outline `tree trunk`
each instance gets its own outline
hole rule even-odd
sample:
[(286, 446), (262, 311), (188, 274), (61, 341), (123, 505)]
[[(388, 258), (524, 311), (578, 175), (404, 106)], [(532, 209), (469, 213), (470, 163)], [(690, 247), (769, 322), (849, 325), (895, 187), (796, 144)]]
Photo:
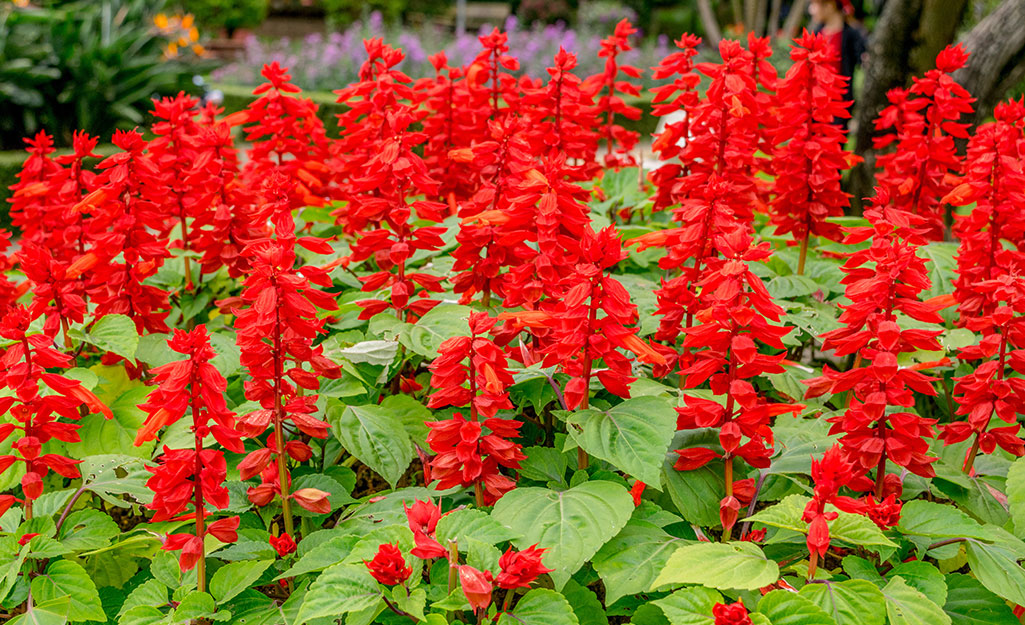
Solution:
[(766, 35), (766, 21), (768, 4), (768, 0), (757, 0), (755, 8), (755, 13), (753, 25), (754, 31), (758, 37), (762, 37)]
[(791, 6), (790, 12), (787, 17), (782, 28), (784, 40), (788, 42), (796, 37), (799, 29), (807, 11), (808, 0), (794, 0)]
[(996, 9), (981, 21), (960, 40), (971, 54), (966, 67), (956, 73), (953, 77), (977, 98), (975, 116), (970, 121), (974, 126), (990, 116), (995, 105), (1006, 96), (1009, 90), (1025, 77), (1025, 0), (1005, 0)]
[(856, 101), (854, 116), (855, 136), (855, 153), (864, 158), (864, 162), (858, 165), (852, 170), (849, 183), (854, 211), (860, 214), (863, 198), (870, 196), (874, 185), (874, 154), (872, 150), (872, 137), (874, 133), (874, 120), (887, 103), (886, 92), (891, 88), (904, 85), (911, 71), (908, 51), (913, 48), (913, 35), (922, 11), (923, 0), (888, 0), (869, 42), (868, 57), (864, 67), (864, 80), (862, 90)]
[(697, 0), (697, 7), (699, 15), (705, 34), (705, 42), (717, 51), (722, 37), (716, 16), (712, 8), (709, 0)]
[(935, 59), (941, 50), (953, 41), (959, 27), (962, 23), (967, 0), (923, 0), (919, 26), (914, 35), (914, 45), (910, 57), (910, 67), (913, 75), (920, 75), (935, 67)]
[(772, 0), (768, 21), (767, 30), (767, 34), (775, 40), (779, 29), (779, 21), (781, 10), (782, 0)]

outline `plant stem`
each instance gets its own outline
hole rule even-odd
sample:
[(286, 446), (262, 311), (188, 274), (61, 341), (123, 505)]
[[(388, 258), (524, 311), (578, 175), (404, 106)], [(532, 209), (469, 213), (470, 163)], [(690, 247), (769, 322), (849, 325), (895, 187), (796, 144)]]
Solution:
[[(274, 383), (274, 436), (277, 455), (277, 462), (283, 521), (285, 532), (295, 540), (294, 528), (289, 495), (287, 460), (285, 452), (284, 429), (284, 410), (282, 402), (282, 379), (284, 374), (282, 360), (280, 305), (276, 305), (275, 309), (274, 348), (273, 354), (275, 378)], [(276, 297), (280, 300), (280, 294), (276, 288)]]
[(810, 236), (810, 232), (805, 234), (804, 238), (801, 241), (796, 275), (803, 275), (805, 267), (806, 260)]
[[(457, 587), (458, 579), (458, 542), (450, 540), (448, 543), (448, 559), (450, 569), (448, 579), (448, 594), (451, 595)], [(446, 619), (450, 624), (454, 619), (452, 611), (446, 610)]]
[(201, 473), (203, 469), (201, 454), (203, 447), (202, 436), (197, 432), (198, 424), (196, 420), (200, 414), (197, 408), (196, 384), (193, 380), (192, 395), (192, 414), (194, 421), (193, 429), (195, 445), (194, 494), (195, 518), (195, 533), (200, 542), (201, 548), (200, 556), (197, 562), (197, 590), (205, 593), (206, 585), (205, 546), (205, 508), (202, 487)]
[(884, 441), (883, 449), (880, 454), (880, 456), (876, 470), (875, 493), (876, 500), (881, 500), (884, 486), (886, 461), (886, 453), (885, 438), (886, 424), (885, 419), (880, 419), (876, 425), (878, 437)]
[(980, 446), (980, 434), (977, 433), (970, 449), (965, 459), (962, 470), (966, 474), (970, 475), (973, 469), (974, 462), (977, 456)]
[(475, 503), (478, 508), (483, 508), (485, 504), (484, 503), (484, 490), (481, 482), (474, 482), (474, 489)]

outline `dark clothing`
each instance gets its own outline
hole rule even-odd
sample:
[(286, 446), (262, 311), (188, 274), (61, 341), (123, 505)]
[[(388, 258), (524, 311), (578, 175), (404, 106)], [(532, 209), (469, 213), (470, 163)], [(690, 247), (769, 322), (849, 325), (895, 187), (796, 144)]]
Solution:
[[(842, 31), (841, 46), (840, 71), (848, 79), (846, 99), (851, 102), (854, 98), (853, 77), (855, 67), (860, 64), (867, 47), (865, 35), (857, 28), (845, 23)], [(816, 28), (815, 33), (821, 32), (822, 26)]]

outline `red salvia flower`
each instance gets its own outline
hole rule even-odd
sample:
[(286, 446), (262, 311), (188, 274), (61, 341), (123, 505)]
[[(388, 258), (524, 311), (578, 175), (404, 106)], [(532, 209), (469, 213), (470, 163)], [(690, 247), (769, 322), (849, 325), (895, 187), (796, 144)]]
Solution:
[(297, 545), (289, 534), (283, 533), (279, 536), (269, 536), (269, 544), (273, 547), (279, 558), (283, 558), (297, 550)]
[(776, 415), (799, 412), (804, 406), (766, 402), (760, 397), (750, 379), (768, 373), (783, 372), (781, 362), (786, 354), (769, 355), (759, 352), (759, 342), (775, 350), (783, 350), (782, 337), (791, 329), (770, 324), (780, 320), (783, 310), (775, 304), (759, 278), (751, 272), (748, 263), (766, 259), (771, 253), (766, 244), (754, 246), (749, 235), (737, 230), (727, 236), (720, 237), (716, 244), (724, 257), (711, 260), (703, 277), (696, 285), (707, 294), (704, 300), (705, 307), (697, 315), (698, 324), (686, 329), (685, 348), (694, 352), (692, 362), (682, 371), (684, 388), (695, 388), (708, 380), (713, 393), (724, 397), (724, 404), (685, 394), (686, 407), (678, 408), (677, 429), (717, 428), (722, 451), (701, 447), (678, 450), (677, 470), (693, 470), (720, 456), (725, 460), (726, 494), (720, 505), (720, 518), (728, 535), (739, 514), (744, 487), (733, 480), (733, 460), (738, 457), (754, 467), (768, 467), (773, 445), (771, 422)]
[(436, 527), (442, 515), (439, 507), (429, 500), (425, 501), (416, 500), (412, 507), (404, 507), (409, 527), (414, 536), (415, 548), (410, 552), (414, 556), (425, 560), (433, 558), (446, 557), (448, 553), (435, 536)]
[[(964, 460), (964, 472), (970, 472), (978, 452), (989, 454), (998, 446), (1015, 457), (1025, 455), (1025, 443), (1020, 436), (1019, 414), (1025, 414), (1025, 378), (1007, 375), (1009, 367), (1014, 372), (1025, 371), (1025, 299), (1025, 283), (1020, 275), (1005, 275), (975, 284), (973, 291), (996, 308), (984, 316), (967, 319), (967, 328), (983, 335), (980, 343), (961, 349), (957, 357), (962, 361), (982, 361), (970, 373), (955, 379), (954, 396), (958, 404), (956, 414), (966, 419), (943, 425), (940, 437), (947, 445), (970, 439), (974, 440)], [(1008, 425), (992, 428), (990, 423), (994, 415)]]
[(461, 587), (471, 607), (475, 612), (487, 609), (491, 602), (493, 587), (493, 577), (490, 571), (482, 572), (470, 565), (459, 565), (458, 571)]
[(978, 290), (978, 285), (1025, 268), (1025, 225), (1021, 218), (1025, 211), (1025, 194), (1020, 193), (1025, 184), (1025, 170), (1022, 163), (1022, 125), (1025, 120), (1025, 101), (1011, 101), (997, 105), (994, 113), (995, 121), (980, 126), (968, 144), (964, 180), (942, 199), (954, 206), (975, 205), (968, 215), (956, 217), (955, 232), (960, 241), (958, 253), (958, 275), (954, 282), (954, 296), (958, 303), (959, 323), (963, 326), (975, 317), (988, 317), (999, 303), (986, 297), (994, 293), (994, 289)]
[(524, 112), (530, 117), (532, 153), (537, 154), (563, 155), (572, 165), (565, 166), (565, 173), (571, 180), (578, 181), (588, 180), (594, 177), (600, 167), (596, 160), (600, 135), (593, 127), (597, 111), (592, 100), (592, 94), (583, 87), (583, 82), (572, 72), (577, 66), (577, 57), (561, 47), (554, 57), (554, 65), (548, 68), (549, 80), (543, 88), (526, 93), (521, 102), (529, 108)]
[(321, 206), (328, 199), (334, 199), (335, 192), (331, 185), (331, 169), (324, 163), (331, 158), (332, 145), (326, 135), (322, 121), (316, 116), (318, 106), (311, 100), (299, 97), (300, 89), (290, 82), (292, 77), (275, 62), (262, 68), (261, 74), (268, 82), (256, 88), (253, 93), (258, 96), (247, 108), (224, 119), (231, 126), (243, 124), (247, 142), (251, 144), (241, 176), (243, 182), (258, 190), (261, 182), (277, 173), (284, 175), (295, 184), (289, 198), (289, 208), (294, 210), (308, 205)]
[(597, 111), (602, 120), (606, 151), (604, 158), (604, 166), (617, 168), (636, 165), (636, 160), (631, 153), (640, 137), (637, 132), (627, 130), (615, 123), (615, 116), (620, 115), (631, 120), (640, 119), (641, 110), (626, 104), (620, 94), (639, 96), (638, 85), (619, 78), (620, 72), (630, 78), (638, 79), (642, 73), (638, 68), (625, 64), (621, 64), (618, 57), (623, 53), (632, 49), (628, 39), (638, 31), (624, 18), (616, 26), (612, 35), (603, 40), (598, 56), (605, 59), (604, 71), (586, 79), (584, 88), (595, 93), (602, 93), (597, 102)]
[[(698, 87), (701, 80), (700, 74), (695, 71), (694, 57), (698, 55), (697, 47), (701, 44), (701, 37), (684, 33), (675, 43), (679, 50), (664, 57), (658, 66), (652, 68), (654, 80), (673, 78), (672, 82), (653, 89), (652, 114), (661, 117), (677, 114), (683, 117), (675, 121), (666, 120), (661, 134), (657, 135), (652, 143), (652, 148), (664, 163), (652, 177), (653, 182), (672, 180), (686, 175), (689, 162), (675, 162), (691, 139), (691, 129), (695, 108), (699, 101)], [(666, 208), (675, 202), (672, 198), (672, 186), (667, 184), (657, 184), (655, 206), (659, 208)]]
[(510, 546), (499, 560), (500, 572), (495, 579), (495, 584), (501, 589), (528, 588), (540, 575), (553, 571), (543, 565), (542, 559), (545, 549), (538, 549), (536, 544), (524, 550), (514, 552)]
[(371, 574), (379, 583), (389, 586), (403, 584), (412, 575), (412, 568), (406, 565), (405, 560), (398, 546), (388, 543), (380, 545), (376, 554), (372, 560), (364, 562)]
[[(209, 361), (216, 356), (204, 325), (188, 332), (177, 329), (168, 341), (169, 348), (187, 357), (152, 370), (157, 386), (140, 407), (148, 415), (134, 442), (139, 445), (156, 437), (157, 430), (176, 422), (187, 414), (192, 417), (193, 449), (170, 449), (165, 446), (157, 466), (149, 469), (153, 474), (146, 485), (154, 491), (154, 499), (147, 507), (155, 511), (153, 522), (173, 520), (191, 505), (194, 510), (186, 517), (195, 519), (195, 533), (169, 535), (162, 546), (167, 550), (182, 550), (179, 560), (182, 570), (189, 570), (203, 561), (203, 538), (209, 532), (225, 542), (234, 542), (239, 520), (237, 516), (219, 520), (207, 525), (208, 505), (214, 509), (225, 509), (230, 501), (224, 484), (227, 476), (227, 466), (222, 450), (204, 449), (203, 439), (210, 434), (222, 445), (237, 454), (243, 451), (240, 435), (234, 428), (234, 414), (228, 410), (225, 402), (226, 380)], [(206, 568), (201, 564), (200, 573)]]
[(427, 403), (429, 408), (449, 406), (470, 406), (470, 417), (474, 422), (481, 416), (488, 418), (494, 417), (500, 409), (512, 410), (513, 406), (508, 397), (507, 387), (513, 384), (512, 375), (508, 372), (505, 354), (494, 342), (485, 336), (494, 326), (497, 320), (482, 312), (471, 312), (469, 318), (470, 336), (454, 337), (443, 342), (438, 349), (439, 355), (429, 366), (432, 372), (431, 385), (435, 390)]
[[(90, 229), (94, 232), (91, 250), (100, 259), (90, 276), (89, 293), (91, 300), (98, 306), (94, 315), (98, 318), (108, 314), (124, 314), (133, 318), (139, 331), (167, 332), (165, 318), (169, 309), (168, 293), (143, 282), (155, 274), (169, 254), (166, 233), (167, 197), (164, 190), (168, 183), (168, 175), (160, 169), (147, 152), (148, 145), (139, 131), (116, 131), (112, 142), (123, 151), (103, 160), (97, 167), (102, 171), (97, 180), (98, 188), (86, 195), (75, 209), (91, 211)], [(120, 254), (122, 262), (113, 260)]]
[(474, 486), (479, 505), (491, 504), (515, 486), (515, 481), (499, 472), (499, 467), (520, 469), (519, 462), (526, 458), (520, 445), (509, 440), (519, 436), (520, 422), (494, 417), (480, 421), (466, 420), (461, 413), (456, 413), (450, 420), (426, 422), (430, 432), (427, 438), (428, 445), (436, 455), (430, 462), (431, 480), (437, 480), (439, 490), (460, 486), (467, 487)]
[(236, 335), (243, 365), (252, 377), (245, 385), (246, 398), (259, 404), (261, 408), (239, 419), (238, 429), (249, 437), (260, 436), (272, 425), (265, 447), (250, 452), (240, 465), (243, 480), (260, 474), (262, 485), (249, 489), (250, 500), (257, 505), (266, 505), (277, 494), (283, 502), (286, 533), (292, 535), (291, 500), (311, 511), (323, 513), (328, 494), (315, 489), (290, 494), (288, 458), (300, 461), (310, 458), (310, 446), (301, 440), (285, 441), (284, 424), (289, 421), (301, 433), (314, 438), (326, 439), (328, 424), (312, 415), (317, 411), (315, 394), (303, 394), (298, 390), (317, 391), (320, 377), (338, 378), (340, 368), (324, 356), (322, 347), (312, 345), (326, 321), (317, 317), (317, 309), (333, 310), (337, 307), (332, 297), (316, 288), (332, 286), (325, 270), (309, 265), (296, 269), (295, 243), (320, 254), (331, 250), (323, 240), (312, 237), (296, 239), (291, 231), (293, 222), (284, 200), (283, 211), (276, 213), (277, 238), (254, 241), (244, 250), (254, 271), (245, 281), (241, 299), (246, 307), (236, 311)]
[(960, 175), (964, 164), (957, 152), (954, 139), (968, 139), (967, 124), (958, 121), (962, 115), (972, 112), (973, 98), (950, 75), (964, 65), (969, 55), (960, 44), (946, 48), (937, 55), (936, 68), (915, 79), (908, 99), (897, 100), (897, 104), (910, 110), (905, 114), (891, 116), (901, 121), (895, 152), (887, 158), (881, 158), (879, 164), (883, 170), (878, 177), (878, 184), (886, 190), (886, 198), (894, 207), (924, 217), (927, 238), (941, 240), (945, 230), (943, 198), (953, 189), (951, 174)]
[[(31, 503), (42, 495), (44, 477), (51, 471), (69, 479), (80, 477), (77, 466), (81, 461), (54, 453), (45, 453), (43, 446), (54, 439), (69, 443), (80, 442), (77, 421), (87, 412), (102, 413), (108, 419), (113, 416), (111, 411), (77, 381), (46, 370), (71, 368), (72, 357), (52, 349), (52, 339), (45, 334), (36, 334), (29, 329), (33, 318), (23, 306), (9, 309), (0, 320), (0, 336), (11, 343), (0, 357), (3, 366), (0, 384), (12, 393), (0, 400), (0, 414), (10, 414), (14, 422), (0, 424), (0, 443), (20, 430), (20, 436), (10, 445), (14, 454), (0, 455), (0, 473), (16, 462), (24, 463), (25, 471), (21, 483), (25, 504), (25, 518), (31, 518)], [(0, 505), (9, 508), (14, 499), (0, 500)], [(45, 387), (49, 394), (40, 393)]]
[(849, 103), (845, 101), (845, 80), (837, 71), (837, 54), (821, 34), (813, 35), (806, 32), (796, 42), (790, 53), (794, 63), (778, 86), (778, 124), (772, 140), (777, 146), (773, 161), (774, 179), (774, 197), (771, 207), (771, 218), (778, 234), (792, 233), (801, 246), (798, 273), (802, 273), (809, 236), (821, 236), (833, 240), (841, 240), (842, 236), (839, 226), (826, 220), (830, 217), (842, 216), (850, 197), (840, 189), (841, 172), (854, 164), (853, 155), (843, 150), (844, 132), (833, 120), (849, 117)]
[[(636, 306), (630, 302), (629, 295), (621, 283), (610, 275), (610, 271), (626, 256), (617, 232), (612, 226), (597, 233), (586, 232), (581, 244), (581, 259), (560, 285), (564, 297), (548, 309), (552, 322), (548, 345), (544, 350), (544, 366), (557, 365), (571, 377), (564, 390), (567, 409), (589, 406), (589, 384), (593, 374), (608, 391), (622, 397), (629, 397), (629, 384), (634, 381), (629, 359), (618, 350), (623, 349), (637, 354), (643, 362), (651, 364), (664, 363), (664, 358), (649, 345), (640, 339), (632, 326), (637, 320)], [(600, 361), (605, 366), (595, 371), (594, 364)]]
[(752, 625), (752, 621), (747, 610), (741, 601), (729, 604), (717, 603), (713, 606), (712, 613), (715, 625)]

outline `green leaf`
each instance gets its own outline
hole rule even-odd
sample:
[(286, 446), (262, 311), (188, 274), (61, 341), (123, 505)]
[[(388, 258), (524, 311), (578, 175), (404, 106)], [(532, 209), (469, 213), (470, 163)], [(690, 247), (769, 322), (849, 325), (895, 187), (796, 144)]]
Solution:
[(401, 610), (416, 617), (419, 622), (425, 620), (424, 609), (425, 611), (427, 597), (426, 592), (423, 588), (417, 588), (407, 593), (407, 590), (401, 586), (395, 586), (392, 593), (393, 601), (397, 606)]
[(674, 468), (672, 461), (668, 460), (663, 465), (663, 474), (666, 490), (680, 515), (689, 522), (704, 527), (714, 527), (720, 524), (718, 503), (721, 498), (723, 490), (722, 463), (713, 462), (691, 471), (679, 471)]
[(958, 537), (976, 538), (982, 540), (993, 540), (992, 533), (964, 513), (950, 505), (922, 500), (915, 500), (905, 504), (902, 509), (901, 516), (897, 529), (900, 533), (909, 536), (920, 536), (930, 539), (938, 539)]
[(527, 479), (548, 482), (564, 483), (568, 462), (565, 453), (550, 447), (527, 447), (522, 450), (527, 458), (521, 462), (520, 476)]
[(517, 538), (517, 534), (513, 532), (482, 510), (470, 508), (465, 508), (452, 511), (442, 516), (437, 525), (436, 532), (437, 539), (444, 545), (451, 540), (457, 541), (460, 546), (465, 545), (465, 539), (470, 538), (492, 545)]
[(554, 570), (551, 574), (556, 588), (561, 589), (572, 575), (627, 523), (633, 510), (633, 503), (629, 492), (621, 485), (605, 481), (591, 481), (561, 492), (532, 487), (517, 488), (499, 499), (492, 513), (494, 518), (520, 536), (513, 544), (520, 550), (536, 543), (547, 550), (543, 562)]
[(1006, 489), (1009, 511), (1014, 524), (1015, 534), (1020, 538), (1025, 537), (1025, 457), (1016, 460), (1009, 468), (1006, 481)]
[(1005, 601), (989, 591), (977, 580), (967, 575), (953, 574), (945, 576), (948, 592), (944, 610), (950, 617), (953, 625), (1021, 625)]
[(771, 295), (776, 299), (786, 299), (808, 295), (816, 292), (821, 288), (816, 282), (807, 276), (799, 275), (787, 275), (785, 276), (777, 276), (768, 281), (766, 287)]
[(939, 606), (943, 606), (947, 598), (947, 586), (943, 574), (934, 566), (922, 561), (911, 561), (900, 564), (889, 573), (888, 577), (900, 576), (909, 585), (925, 595), (931, 601)]
[(839, 512), (837, 519), (829, 522), (830, 534), (833, 539), (842, 541), (855, 546), (865, 547), (878, 553), (881, 548), (897, 548), (896, 544), (889, 540), (875, 524), (865, 516), (843, 512)]
[(326, 419), (332, 426), (332, 430), (345, 449), (363, 463), (386, 479), (393, 488), (408, 467), (413, 457), (412, 444), (402, 422), (390, 411), (380, 405), (346, 406), (330, 397), (327, 404)]
[(248, 588), (260, 578), (263, 573), (273, 562), (271, 559), (261, 561), (246, 561), (227, 564), (221, 567), (210, 579), (209, 585), (210, 593), (218, 603), (223, 603), (233, 598)]
[(671, 554), (665, 566), (652, 585), (652, 590), (665, 585), (686, 584), (699, 584), (710, 588), (751, 590), (761, 588), (777, 581), (779, 572), (776, 562), (768, 559), (759, 547), (749, 542), (727, 543), (698, 543), (681, 547)]
[(99, 621), (103, 622), (107, 620), (95, 585), (81, 565), (69, 560), (58, 560), (50, 563), (45, 574), (32, 580), (31, 587), (34, 599), (42, 603), (64, 597), (70, 597), (70, 609), (68, 615), (69, 621)]
[(27, 608), (25, 612), (8, 621), (6, 625), (63, 625), (68, 622), (71, 602), (69, 597), (62, 597), (47, 601), (40, 601)]
[(329, 351), (325, 350), (325, 356), (335, 360), (342, 358), (353, 363), (366, 363), (379, 366), (390, 366), (395, 360), (399, 346), (398, 341), (372, 340), (357, 343), (349, 347), (341, 348)]
[(87, 332), (71, 333), (73, 337), (82, 340), (103, 350), (116, 354), (130, 361), (134, 359), (139, 342), (139, 336), (135, 324), (130, 317), (120, 314), (109, 314), (97, 320)]
[(675, 549), (687, 542), (669, 534), (659, 527), (648, 522), (631, 519), (619, 534), (601, 548), (592, 560), (592, 565), (604, 583), (606, 605), (611, 605), (624, 596), (647, 592)]
[(567, 421), (567, 428), (570, 438), (591, 455), (610, 463), (617, 468), (656, 488), (660, 488), (660, 469), (675, 433), (677, 416), (670, 401), (664, 398), (648, 396), (629, 399), (605, 411), (591, 409), (574, 412)]
[(562, 593), (571, 606), (578, 621), (590, 625), (609, 625), (608, 617), (602, 604), (593, 590), (571, 579), (564, 588)]
[(836, 625), (835, 620), (821, 608), (809, 599), (791, 591), (779, 590), (773, 590), (766, 594), (758, 603), (758, 612), (766, 616), (773, 625)]
[(808, 524), (802, 518), (803, 511), (810, 498), (796, 494), (785, 497), (777, 503), (744, 520), (747, 522), (785, 529), (801, 533), (808, 533)]
[(838, 625), (885, 625), (886, 601), (880, 589), (869, 581), (861, 580), (848, 580), (841, 582), (826, 581), (822, 583), (810, 583), (801, 588), (799, 595), (810, 600), (831, 616)]
[(166, 586), (155, 579), (150, 579), (135, 587), (127, 597), (121, 607), (117, 615), (120, 616), (129, 610), (138, 606), (157, 607), (162, 607), (168, 604), (168, 589)]
[(517, 602), (512, 611), (503, 613), (498, 622), (499, 625), (578, 625), (578, 620), (572, 608), (566, 598), (552, 590), (538, 588), (529, 591)]
[(99, 510), (88, 508), (73, 512), (67, 516), (61, 527), (58, 537), (61, 543), (73, 551), (83, 551), (99, 549), (105, 547), (110, 544), (110, 540), (120, 533), (118, 525), (106, 514)]
[(323, 570), (347, 558), (356, 544), (360, 541), (360, 536), (351, 534), (331, 538), (317, 547), (303, 554), (298, 561), (282, 574), (275, 578), (277, 580)]
[(300, 625), (316, 618), (363, 610), (373, 607), (381, 600), (382, 596), (379, 586), (365, 566), (361, 565), (336, 564), (323, 572), (311, 586), (302, 604), (294, 625)]
[(178, 623), (190, 621), (194, 622), (200, 619), (225, 620), (227, 613), (217, 613), (213, 597), (207, 593), (192, 589), (180, 602), (174, 611), (172, 617), (172, 622)]
[(890, 625), (951, 625), (951, 619), (940, 606), (928, 599), (925, 595), (906, 583), (902, 577), (893, 577), (882, 590), (886, 603), (886, 611)]
[(469, 336), (469, 314), (471, 310), (468, 306), (447, 304), (441, 304), (431, 309), (413, 325), (409, 333), (407, 346), (415, 353), (432, 359), (437, 356), (439, 346), (447, 339), (458, 336)]
[[(141, 459), (120, 455), (99, 455), (85, 458), (78, 467), (83, 479), (82, 488), (99, 496), (107, 503), (124, 508), (131, 507), (132, 503), (145, 504), (152, 500), (153, 494), (145, 485), (151, 475), (145, 468), (145, 464)], [(117, 495), (127, 495), (131, 501), (124, 501)]]
[(714, 605), (723, 601), (722, 596), (717, 592), (708, 588), (700, 587), (692, 587), (679, 590), (661, 599), (651, 602), (660, 608), (672, 625), (714, 625), (715, 620), (711, 613)]
[(1019, 563), (1013, 553), (1001, 547), (971, 540), (966, 542), (966, 552), (967, 560), (973, 574), (986, 588), (998, 595), (1016, 604), (1021, 605), (1025, 604), (1025, 571)]
[(91, 414), (81, 418), (79, 433), (82, 441), (68, 444), (68, 451), (75, 457), (83, 457), (107, 454), (118, 454), (149, 459), (155, 446), (155, 442), (149, 442), (137, 447), (134, 443), (137, 431), (144, 424), (147, 414), (137, 406), (144, 402), (151, 389), (143, 384), (128, 389), (108, 404), (114, 417), (110, 420), (100, 414)]

